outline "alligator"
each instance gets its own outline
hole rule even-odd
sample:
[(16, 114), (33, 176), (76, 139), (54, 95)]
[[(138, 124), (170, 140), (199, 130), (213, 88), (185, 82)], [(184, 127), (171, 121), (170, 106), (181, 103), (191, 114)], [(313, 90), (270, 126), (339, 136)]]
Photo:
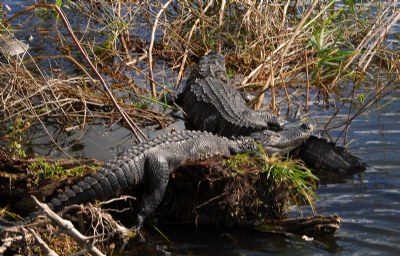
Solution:
[(254, 111), (247, 106), (245, 101), (240, 93), (227, 86), (228, 82), (225, 66), (225, 58), (219, 53), (213, 52), (200, 60), (196, 67), (192, 70), (187, 82), (186, 86), (178, 96), (176, 101), (183, 109), (193, 128), (198, 130), (207, 131), (217, 134), (221, 134), (228, 136), (248, 135), (252, 133), (264, 130), (281, 131), (286, 121), (276, 117), (267, 111)]
[[(275, 153), (283, 155), (297, 148), (298, 156), (307, 160), (308, 166), (318, 170), (322, 168), (332, 172), (362, 171), (366, 168), (365, 163), (342, 147), (339, 147), (325, 139), (312, 136), (314, 126), (306, 123), (297, 126), (296, 122), (290, 123), (280, 118), (273, 116), (269, 111), (255, 111), (248, 107), (245, 100), (240, 93), (229, 86), (225, 66), (225, 59), (223, 55), (217, 52), (212, 52), (201, 59), (193, 69), (182, 92), (178, 94), (176, 101), (186, 115), (187, 127), (191, 129), (211, 132), (223, 136), (252, 136), (265, 148), (267, 153)], [(269, 137), (278, 137), (283, 146), (278, 150), (277, 144), (269, 151)], [(324, 149), (325, 154), (321, 153), (320, 148)], [(339, 161), (343, 163), (334, 163)]]
[[(169, 174), (180, 166), (194, 161), (207, 159), (219, 155), (228, 156), (246, 152), (254, 153), (259, 150), (253, 138), (249, 137), (226, 138), (206, 132), (185, 130), (162, 135), (136, 145), (131, 149), (105, 163), (99, 170), (84, 177), (81, 181), (55, 196), (47, 204), (52, 210), (59, 211), (70, 205), (109, 200), (125, 193), (140, 183), (145, 183), (147, 193), (143, 197), (137, 216), (136, 230), (140, 230), (144, 221), (157, 207), (162, 200), (169, 180)], [(18, 226), (26, 224), (40, 213), (35, 212), (22, 221), (12, 221), (0, 220), (0, 230), (10, 226)]]

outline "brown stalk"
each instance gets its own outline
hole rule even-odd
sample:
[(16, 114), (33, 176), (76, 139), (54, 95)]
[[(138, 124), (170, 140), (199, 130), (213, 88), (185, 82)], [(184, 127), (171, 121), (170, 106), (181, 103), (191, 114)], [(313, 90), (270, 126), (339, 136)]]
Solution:
[[(186, 46), (184, 51), (183, 58), (180, 65), (180, 70), (179, 70), (175, 86), (176, 89), (178, 89), (180, 82), (183, 77), (184, 70), (185, 68), (186, 62), (190, 47), (189, 45), (194, 32), (197, 26), (201, 19), (200, 17), (198, 18), (197, 18), (192, 27), (186, 40)], [(205, 8), (202, 11), (203, 14), (213, 5), (214, 1), (215, 0), (210, 0), (212, 1), (209, 1)]]
[(219, 30), (218, 47), (218, 51), (221, 52), (222, 48), (222, 29), (223, 21), (224, 11), (226, 3), (226, 0), (222, 0), (221, 3), (221, 5), (219, 13)]
[[(271, 109), (272, 113), (276, 114), (276, 101), (275, 90), (274, 75), (273, 77), (274, 72), (270, 72), (271, 78)], [(273, 70), (273, 66), (272, 59), (270, 65), (270, 69), (271, 71)], [(264, 97), (265, 96), (261, 97), (264, 98)]]
[(307, 50), (305, 50), (305, 57), (306, 65), (305, 63), (306, 73), (306, 99), (305, 108), (305, 112), (308, 113), (308, 109), (309, 95), (310, 83), (309, 78), (308, 61)]
[(313, 10), (319, 1), (318, 0), (314, 0), (307, 12), (301, 20), (297, 26), (293, 34), (290, 39), (289, 39), (285, 45), (285, 47), (280, 55), (279, 54), (278, 60), (270, 71), (272, 74), (271, 76), (269, 76), (267, 80), (263, 86), (260, 92), (256, 98), (255, 108), (256, 110), (260, 109), (263, 100), (262, 96), (263, 94), (268, 88), (271, 82), (271, 78), (273, 74), (273, 70), (277, 70), (281, 65), (283, 61), (283, 59), (286, 55), (289, 49), (292, 45), (295, 39), (300, 32), (305, 22), (311, 14)]

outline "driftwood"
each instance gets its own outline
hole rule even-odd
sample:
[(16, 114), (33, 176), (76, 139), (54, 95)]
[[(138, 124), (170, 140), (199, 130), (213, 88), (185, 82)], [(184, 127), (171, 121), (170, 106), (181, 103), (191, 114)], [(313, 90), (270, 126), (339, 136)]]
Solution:
[(105, 255), (99, 249), (94, 246), (95, 242), (95, 237), (89, 237), (81, 234), (74, 226), (71, 221), (63, 219), (51, 210), (45, 203), (40, 203), (34, 196), (33, 198), (35, 202), (45, 213), (54, 224), (61, 229), (61, 231), (67, 234), (73, 238), (79, 245), (82, 249), (81, 254), (88, 253), (91, 255), (101, 256)]
[[(16, 226), (7, 228), (0, 233), (0, 253), (20, 252), (26, 254), (32, 254), (29, 248), (34, 244), (38, 244), (41, 248), (44, 255), (51, 255), (55, 256), (59, 254), (46, 243), (59, 237), (60, 241), (56, 243), (60, 247), (68, 247), (68, 241), (64, 241), (60, 234), (64, 233), (73, 239), (80, 249), (72, 255), (91, 255), (100, 256), (104, 255), (101, 250), (107, 250), (107, 242), (116, 240), (125, 241), (132, 237), (136, 236), (136, 233), (126, 228), (118, 223), (105, 211), (93, 205), (88, 205), (83, 207), (77, 205), (68, 207), (62, 211), (64, 214), (71, 211), (78, 216), (78, 219), (85, 218), (84, 223), (74, 225), (70, 220), (63, 218), (49, 208), (47, 204), (39, 202), (33, 195), (32, 198), (41, 213), (45, 215), (46, 219), (39, 219), (24, 226)], [(55, 234), (49, 235), (54, 239), (42, 239), (41, 235), (48, 231)], [(58, 232), (51, 232), (49, 229), (49, 222), (53, 225), (51, 229)], [(125, 196), (114, 200), (126, 200)], [(23, 246), (22, 251), (18, 248)], [(88, 231), (91, 235), (87, 236)], [(83, 232), (78, 230), (82, 228)]]
[(336, 230), (340, 228), (341, 222), (341, 218), (336, 214), (330, 216), (320, 215), (315, 215), (308, 217), (304, 217), (292, 218), (281, 220), (269, 220), (263, 221), (263, 223), (256, 226), (256, 230), (257, 229), (264, 232), (279, 233), (290, 233), (306, 235), (311, 236), (317, 236), (329, 234), (333, 234)]

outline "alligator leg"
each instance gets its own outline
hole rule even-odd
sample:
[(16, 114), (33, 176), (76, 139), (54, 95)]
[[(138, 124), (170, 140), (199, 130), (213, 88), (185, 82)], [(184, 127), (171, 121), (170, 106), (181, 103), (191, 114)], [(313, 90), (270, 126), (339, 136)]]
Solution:
[(155, 210), (162, 200), (164, 196), (169, 179), (169, 174), (170, 172), (168, 162), (164, 157), (153, 154), (146, 159), (145, 168), (145, 177), (147, 189), (147, 192), (142, 201), (139, 212), (137, 218), (137, 230), (140, 230), (142, 228), (145, 218), (149, 216)]

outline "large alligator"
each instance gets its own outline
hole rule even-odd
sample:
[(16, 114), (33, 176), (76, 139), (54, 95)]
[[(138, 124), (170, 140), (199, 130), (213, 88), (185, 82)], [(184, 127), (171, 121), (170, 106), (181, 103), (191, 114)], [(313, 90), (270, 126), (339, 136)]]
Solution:
[[(137, 217), (137, 229), (141, 228), (146, 217), (153, 212), (162, 200), (169, 180), (169, 173), (182, 165), (194, 161), (207, 159), (219, 155), (233, 155), (244, 152), (253, 152), (258, 150), (257, 146), (253, 138), (248, 137), (228, 138), (219, 136), (206, 132), (193, 131), (186, 130), (163, 135), (139, 144), (121, 155), (105, 163), (101, 169), (96, 172), (89, 174), (76, 184), (57, 195), (47, 203), (51, 209), (58, 211), (69, 205), (93, 202), (97, 200), (104, 201), (118, 196), (125, 193), (138, 184), (144, 182), (146, 185), (147, 194), (143, 197)], [(28, 222), (33, 218), (29, 217), (23, 221), (13, 222), (0, 219), (0, 230), (8, 226), (22, 225)], [(32, 214), (29, 216), (35, 216), (38, 214)]]
[[(213, 52), (201, 59), (192, 71), (182, 92), (178, 96), (176, 102), (181, 105), (189, 123), (188, 128), (215, 133), (224, 136), (252, 136), (265, 148), (267, 153), (274, 153), (285, 154), (295, 148), (299, 148), (299, 157), (304, 158), (309, 166), (315, 169), (324, 168), (336, 172), (355, 172), (365, 170), (365, 164), (343, 147), (337, 146), (324, 139), (311, 136), (313, 126), (306, 124), (290, 128), (291, 124), (265, 111), (255, 111), (248, 107), (240, 93), (229, 86), (225, 66), (225, 60), (222, 54)], [(278, 150), (276, 144), (271, 152), (268, 146), (270, 137), (279, 137), (283, 146)]]

